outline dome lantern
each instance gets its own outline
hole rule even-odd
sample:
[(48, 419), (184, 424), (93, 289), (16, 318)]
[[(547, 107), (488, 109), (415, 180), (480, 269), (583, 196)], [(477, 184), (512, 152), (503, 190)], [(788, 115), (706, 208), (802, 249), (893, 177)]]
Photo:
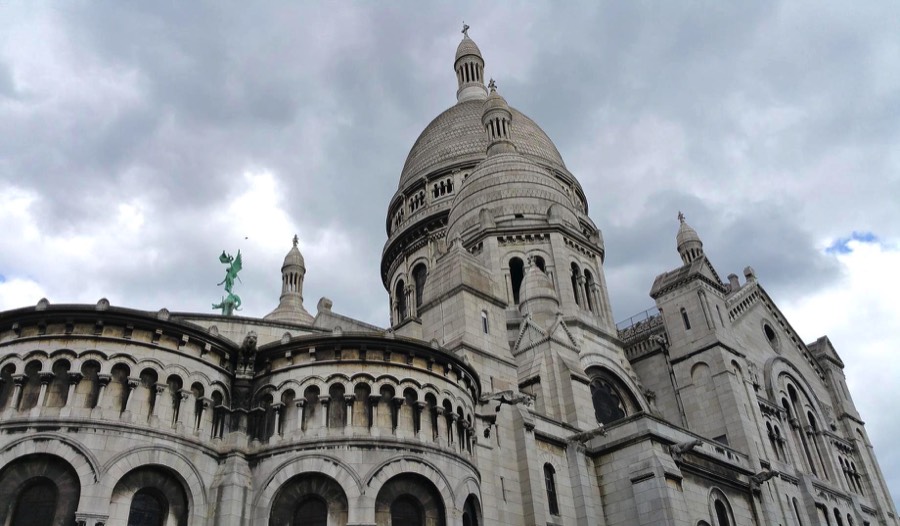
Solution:
[(293, 246), (285, 257), (281, 268), (282, 276), (282, 291), (278, 307), (263, 318), (265, 319), (295, 323), (312, 324), (313, 318), (305, 309), (303, 305), (303, 282), (306, 270), (304, 259), (298, 247), (299, 238), (295, 235), (293, 239)]
[(506, 101), (497, 91), (495, 80), (491, 79), (489, 85), (490, 93), (483, 106), (482, 121), (488, 139), (487, 156), (499, 153), (517, 152), (516, 148), (511, 138), (512, 114)]
[(478, 47), (468, 35), (469, 26), (464, 23), (462, 32), (464, 36), (457, 48), (454, 66), (458, 81), (458, 87), (457, 96), (458, 102), (464, 102), (470, 100), (483, 100), (488, 96), (484, 84), (484, 77), (483, 72), (484, 62)]
[(683, 213), (679, 211), (678, 218), (680, 225), (676, 238), (677, 248), (684, 264), (686, 265), (703, 256), (702, 242), (697, 233), (692, 227), (685, 222), (685, 217)]

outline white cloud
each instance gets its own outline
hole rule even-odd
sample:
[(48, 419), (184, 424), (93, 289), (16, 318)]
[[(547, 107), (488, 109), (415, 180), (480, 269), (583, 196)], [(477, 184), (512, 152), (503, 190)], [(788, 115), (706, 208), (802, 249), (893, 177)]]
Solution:
[[(828, 335), (845, 364), (848, 385), (873, 442), (883, 471), (896, 496), (900, 482), (900, 456), (895, 447), (896, 434), (900, 431), (900, 407), (895, 402), (900, 394), (900, 362), (896, 358), (900, 345), (896, 338), (900, 331), (900, 310), (895, 305), (900, 292), (900, 282), (897, 278), (897, 271), (900, 267), (900, 253), (895, 242), (887, 242), (851, 240), (845, 243), (846, 252), (832, 252), (844, 268), (845, 277), (841, 282), (784, 304), (783, 311), (794, 327), (808, 342), (822, 335)], [(830, 241), (824, 246), (834, 246), (836, 241)]]

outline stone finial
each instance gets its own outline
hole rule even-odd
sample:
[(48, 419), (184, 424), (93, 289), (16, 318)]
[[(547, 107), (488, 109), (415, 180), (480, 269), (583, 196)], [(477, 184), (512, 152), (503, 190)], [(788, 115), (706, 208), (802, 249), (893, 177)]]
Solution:
[(747, 281), (749, 282), (756, 281), (756, 277), (755, 270), (750, 266), (746, 266), (743, 272), (746, 280)]
[(36, 310), (41, 311), (45, 310), (50, 306), (49, 301), (45, 298), (41, 298), (38, 302), (35, 308)]
[(168, 321), (170, 317), (170, 313), (168, 309), (164, 308), (161, 308), (157, 313), (157, 319), (158, 319), (162, 321)]
[(326, 297), (321, 297), (317, 304), (317, 312), (331, 312), (333, 305), (332, 300)]
[(97, 302), (96, 307), (95, 307), (97, 311), (106, 311), (110, 307), (110, 303), (108, 299), (106, 298), (102, 298)]

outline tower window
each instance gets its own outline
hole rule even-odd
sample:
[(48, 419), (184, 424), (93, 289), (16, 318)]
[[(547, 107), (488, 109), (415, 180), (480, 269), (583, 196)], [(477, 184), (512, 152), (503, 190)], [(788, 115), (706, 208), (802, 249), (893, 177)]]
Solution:
[(398, 323), (407, 318), (407, 304), (405, 290), (405, 285), (402, 279), (397, 282), (395, 289), (396, 313)]
[(427, 270), (424, 264), (420, 263), (413, 268), (413, 278), (415, 285), (415, 304), (417, 309), (422, 306), (424, 289), (427, 275)]
[(680, 310), (685, 329), (686, 330), (690, 330), (691, 328), (690, 320), (686, 311), (684, 308), (680, 308), (682, 309)]
[(559, 508), (558, 504), (555, 480), (555, 471), (553, 467), (549, 462), (544, 465), (544, 473), (546, 490), (549, 509), (551, 515), (558, 516), (559, 514)]
[(489, 329), (489, 325), (488, 316), (487, 312), (483, 310), (482, 312), (481, 310), (481, 319), (483, 332), (488, 335)]
[(534, 263), (542, 272), (546, 273), (546, 269), (545, 260), (540, 256), (534, 256), (533, 261)]
[(577, 264), (572, 263), (571, 268), (571, 281), (574, 298), (576, 305), (581, 306), (580, 296), (579, 289), (579, 280), (580, 270)]
[(509, 263), (510, 267), (510, 273), (513, 296), (514, 303), (518, 306), (520, 299), (520, 287), (524, 277), (524, 266), (523, 261), (519, 258), (512, 258)]

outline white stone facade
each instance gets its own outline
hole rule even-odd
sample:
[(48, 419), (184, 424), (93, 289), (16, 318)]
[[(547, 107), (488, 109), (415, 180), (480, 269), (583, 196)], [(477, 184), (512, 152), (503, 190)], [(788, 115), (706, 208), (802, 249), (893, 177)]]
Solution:
[(330, 300), (321, 299), (314, 317), (302, 306), (305, 263), (295, 243), (282, 266), (282, 293), (277, 308), (263, 319), (124, 309), (102, 300), (96, 305), (39, 305), (0, 313), (0, 524), (7, 525), (429, 525), (693, 526), (772, 525), (898, 525), (896, 510), (843, 376), (843, 364), (826, 336), (805, 345), (749, 269), (724, 283), (704, 254), (700, 236), (682, 218), (675, 242), (682, 265), (657, 277), (651, 292), (656, 308), (616, 325), (605, 284), (603, 235), (590, 218), (583, 190), (544, 131), (484, 83), (485, 60), (467, 32), (454, 57), (458, 103), (431, 122), (412, 148), (387, 215), (381, 278), (391, 300), (391, 328), (379, 328), (332, 312)]

